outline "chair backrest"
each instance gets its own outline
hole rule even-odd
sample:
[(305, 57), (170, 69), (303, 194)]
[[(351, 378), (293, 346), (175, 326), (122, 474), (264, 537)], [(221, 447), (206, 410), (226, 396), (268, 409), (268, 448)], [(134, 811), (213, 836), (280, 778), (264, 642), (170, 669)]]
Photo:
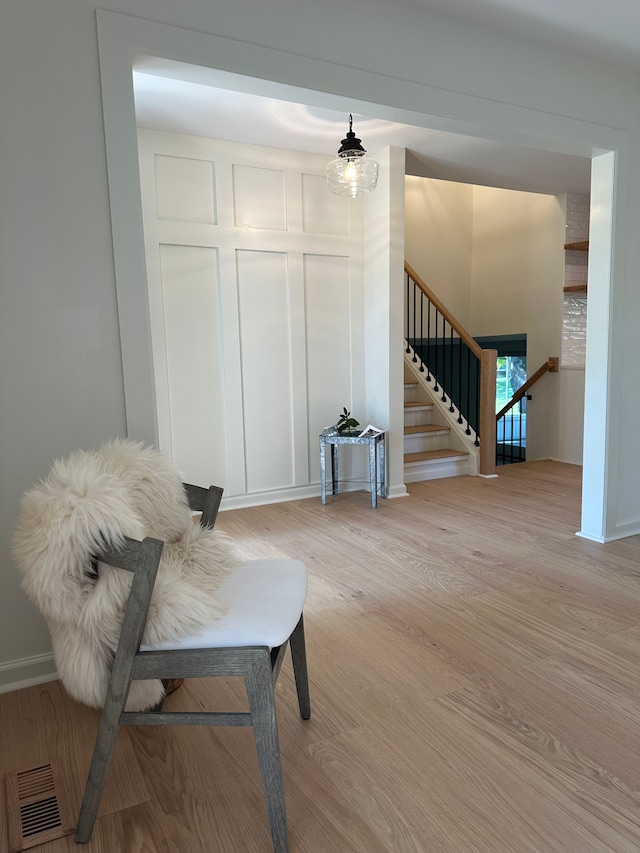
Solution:
[(122, 624), (119, 640), (112, 667), (110, 681), (111, 689), (107, 699), (112, 702), (125, 702), (131, 678), (131, 673), (134, 657), (140, 646), (164, 543), (159, 540), (148, 538), (140, 541), (127, 538), (121, 548), (99, 554), (98, 558), (102, 563), (134, 573)]
[(224, 489), (217, 486), (211, 486), (207, 489), (202, 487), (184, 483), (184, 487), (191, 510), (202, 513), (200, 523), (203, 527), (214, 528)]
[[(122, 548), (107, 550), (94, 556), (101, 563), (132, 572), (134, 576), (122, 626), (118, 650), (123, 647), (126, 653), (131, 645), (134, 654), (140, 644), (164, 544), (162, 541), (148, 537), (141, 541), (126, 538)], [(187, 483), (183, 484), (191, 510), (202, 513), (199, 524), (207, 528), (214, 527), (223, 492), (222, 487), (212, 486), (206, 488)]]
[[(107, 702), (125, 703), (131, 679), (133, 661), (141, 643), (156, 578), (164, 545), (162, 541), (148, 537), (141, 541), (126, 538), (122, 547), (97, 554), (96, 559), (101, 563), (131, 572), (134, 576), (132, 581), (110, 677), (110, 690), (107, 697)], [(223, 493), (222, 487), (212, 486), (208, 489), (190, 484), (183, 484), (191, 510), (202, 513), (200, 525), (213, 529)]]
[[(48, 622), (57, 669), (68, 692), (78, 700), (97, 707), (102, 703), (131, 588), (127, 572), (104, 571), (104, 583), (96, 570), (99, 562), (110, 563), (122, 547), (125, 556), (132, 547), (126, 540), (156, 539), (167, 544), (160, 569), (166, 568), (173, 580), (158, 587), (158, 606), (153, 611), (156, 632), (189, 629), (194, 611), (188, 602), (195, 597), (203, 606), (198, 612), (203, 620), (205, 608), (211, 618), (221, 615), (221, 605), (215, 599), (215, 590), (210, 582), (206, 601), (199, 597), (194, 582), (182, 597), (182, 619), (167, 615), (172, 593), (181, 577), (180, 560), (191, 561), (192, 553), (182, 543), (193, 540), (192, 510), (202, 512), (202, 526), (213, 527), (223, 490), (184, 486), (180, 472), (166, 456), (133, 440), (119, 439), (92, 451), (79, 450), (53, 464), (47, 479), (25, 493), (13, 538), (13, 554), (21, 572), (22, 586)], [(228, 568), (222, 544), (217, 549), (219, 576)], [(207, 556), (216, 550), (209, 539)], [(109, 559), (101, 559), (105, 552), (113, 552)]]

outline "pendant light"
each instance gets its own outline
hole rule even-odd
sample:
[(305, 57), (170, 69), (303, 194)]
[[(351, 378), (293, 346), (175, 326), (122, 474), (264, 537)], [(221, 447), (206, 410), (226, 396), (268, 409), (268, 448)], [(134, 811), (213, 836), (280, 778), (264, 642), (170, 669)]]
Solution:
[(353, 119), (350, 113), (349, 118), (349, 130), (337, 153), (337, 158), (331, 161), (327, 166), (326, 171), (329, 189), (337, 195), (355, 198), (374, 189), (377, 185), (379, 166), (376, 160), (371, 159), (352, 129)]

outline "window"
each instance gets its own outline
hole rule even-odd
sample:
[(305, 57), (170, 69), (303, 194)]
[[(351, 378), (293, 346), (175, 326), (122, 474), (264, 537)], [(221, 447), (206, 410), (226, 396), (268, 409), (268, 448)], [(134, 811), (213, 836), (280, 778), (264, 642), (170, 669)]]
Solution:
[[(499, 356), (497, 360), (496, 391), (496, 412), (500, 411), (511, 399), (513, 395), (526, 381), (526, 356)], [(523, 398), (510, 410), (515, 414), (525, 413), (525, 399)]]

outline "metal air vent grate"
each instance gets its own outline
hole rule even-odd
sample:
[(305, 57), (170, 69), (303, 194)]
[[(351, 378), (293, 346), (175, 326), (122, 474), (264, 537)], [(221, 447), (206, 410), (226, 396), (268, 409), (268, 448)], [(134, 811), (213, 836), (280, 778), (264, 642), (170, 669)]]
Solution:
[(9, 839), (9, 853), (16, 853), (65, 835), (72, 833), (75, 828), (71, 822), (69, 805), (65, 797), (61, 797), (58, 775), (54, 770), (53, 763), (49, 762), (38, 766), (7, 774), (5, 781)]

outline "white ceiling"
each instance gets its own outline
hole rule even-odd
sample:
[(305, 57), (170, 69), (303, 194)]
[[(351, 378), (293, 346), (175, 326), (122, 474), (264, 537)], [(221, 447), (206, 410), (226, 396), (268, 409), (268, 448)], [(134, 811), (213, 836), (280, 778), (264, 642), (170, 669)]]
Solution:
[[(347, 129), (348, 109), (329, 109), (314, 98), (289, 88), (253, 82), (249, 88), (239, 78), (181, 64), (150, 58), (139, 61), (134, 77), (137, 123), (144, 127), (321, 154), (333, 158)], [(389, 144), (407, 148), (407, 172), (438, 178), (542, 193), (589, 192), (590, 162), (587, 158), (550, 152), (411, 125), (390, 122), (354, 112), (354, 130), (371, 154)], [(488, 0), (401, 0), (405, 4), (491, 29), (515, 34), (526, 39), (588, 55), (640, 71), (640, 0)]]

